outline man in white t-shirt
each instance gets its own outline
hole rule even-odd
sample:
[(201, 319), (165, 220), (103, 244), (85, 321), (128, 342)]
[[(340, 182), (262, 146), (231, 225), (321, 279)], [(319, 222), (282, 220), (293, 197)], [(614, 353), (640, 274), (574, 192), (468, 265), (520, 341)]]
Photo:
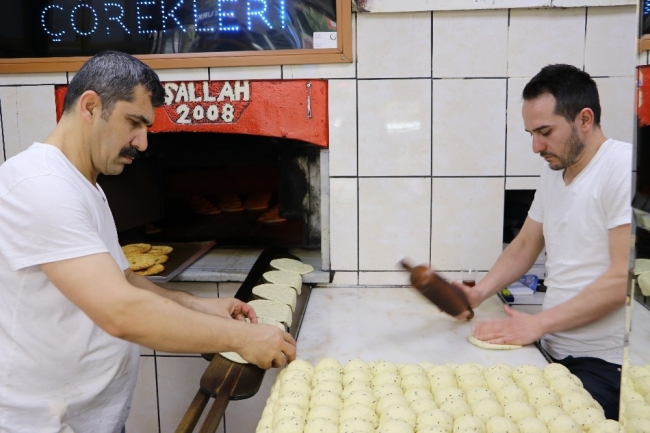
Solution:
[(585, 387), (603, 407), (608, 418), (617, 419), (623, 345), (624, 324), (631, 217), (631, 182), (632, 148), (630, 144), (605, 138), (600, 126), (600, 103), (596, 84), (587, 73), (568, 65), (551, 65), (542, 69), (524, 88), (522, 112), (525, 128), (533, 137), (533, 150), (546, 160), (535, 197), (521, 231), (503, 252), (487, 275), (473, 288), (461, 285), (474, 307), (520, 277), (529, 270), (544, 247), (547, 253), (546, 293), (541, 314), (530, 315), (505, 307), (508, 318), (478, 323), (473, 331), (474, 336), (482, 340), (499, 344), (526, 344), (541, 340), (542, 347), (555, 361), (561, 363), (582, 380)]
[(138, 370), (139, 344), (160, 351), (186, 353), (238, 352), (243, 358), (263, 368), (279, 367), (296, 358), (295, 340), (275, 326), (245, 323), (246, 317), (257, 323), (253, 308), (233, 298), (205, 299), (161, 288), (131, 271), (119, 244), (114, 222), (104, 195), (96, 181), (98, 174), (116, 175), (147, 147), (147, 127), (153, 123), (155, 107), (162, 105), (163, 88), (155, 72), (134, 57), (111, 51), (97, 54), (80, 69), (69, 85), (60, 122), (50, 136), (0, 165), (0, 433), (121, 432), (125, 424)]

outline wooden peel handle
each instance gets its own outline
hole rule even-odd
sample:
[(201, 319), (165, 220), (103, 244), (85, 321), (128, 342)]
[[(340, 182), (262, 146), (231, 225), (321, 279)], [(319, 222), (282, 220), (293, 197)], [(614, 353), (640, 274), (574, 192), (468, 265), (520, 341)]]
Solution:
[(419, 292), (430, 300), (444, 312), (453, 316), (457, 316), (461, 314), (465, 311), (469, 310), (468, 320), (473, 319), (474, 313), (464, 292), (451, 284), (425, 265), (411, 266), (406, 260), (402, 260), (401, 265), (410, 272), (410, 280), (412, 284)]

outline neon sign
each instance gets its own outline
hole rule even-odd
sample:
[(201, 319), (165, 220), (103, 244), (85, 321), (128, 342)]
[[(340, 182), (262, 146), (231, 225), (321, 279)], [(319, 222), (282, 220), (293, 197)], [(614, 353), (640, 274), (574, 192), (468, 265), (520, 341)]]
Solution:
[(108, 0), (102, 1), (82, 0), (71, 6), (70, 0), (54, 0), (40, 10), (40, 27), (51, 42), (61, 42), (65, 39), (70, 40), (80, 36), (93, 37), (101, 39), (123, 38), (129, 35), (146, 35), (172, 30), (188, 33), (245, 32), (260, 28), (267, 30), (284, 30), (288, 19), (285, 0)]

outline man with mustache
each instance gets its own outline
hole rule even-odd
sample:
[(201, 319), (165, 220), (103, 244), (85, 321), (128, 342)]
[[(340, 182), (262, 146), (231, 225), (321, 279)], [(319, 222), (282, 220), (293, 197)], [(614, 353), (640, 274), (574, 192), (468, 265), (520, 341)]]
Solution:
[(557, 64), (544, 67), (524, 88), (522, 113), (526, 130), (531, 134), (533, 151), (545, 159), (539, 186), (525, 222), (520, 232), (503, 252), (487, 275), (473, 288), (456, 283), (468, 296), (472, 307), (478, 306), (481, 302), (517, 280), (529, 270), (545, 246), (547, 255), (547, 289), (541, 313), (532, 315), (516, 311), (505, 305), (508, 318), (478, 323), (472, 333), (476, 338), (495, 344), (526, 344), (541, 340), (542, 347), (555, 361), (564, 365), (582, 381), (584, 386), (603, 407), (608, 418), (618, 419), (618, 406), (623, 354), (623, 342), (631, 215), (631, 175), (632, 145), (606, 138), (600, 127), (600, 103), (596, 84), (588, 74), (570, 65)]
[(166, 290), (131, 271), (119, 244), (115, 225), (103, 191), (97, 183), (98, 174), (117, 175), (147, 147), (147, 127), (153, 123), (155, 108), (163, 104), (163, 88), (155, 72), (134, 57), (110, 50), (94, 56), (79, 70), (70, 83), (65, 99), (62, 118), (50, 136), (0, 165), (0, 431), (4, 433), (35, 432), (77, 432), (118, 433), (123, 432), (138, 372), (139, 344), (158, 351), (185, 353), (237, 352), (248, 361), (263, 368), (280, 367), (296, 358), (294, 337), (274, 326), (245, 322), (258, 322), (254, 310), (246, 304), (231, 298), (199, 298), (183, 292)]

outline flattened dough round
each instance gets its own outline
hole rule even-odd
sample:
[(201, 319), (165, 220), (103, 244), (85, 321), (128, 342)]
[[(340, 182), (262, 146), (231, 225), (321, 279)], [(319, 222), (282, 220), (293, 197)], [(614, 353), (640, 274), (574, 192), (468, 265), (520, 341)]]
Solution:
[(472, 335), (468, 335), (468, 341), (474, 345), (481, 348), (491, 350), (509, 350), (518, 349), (522, 347), (521, 345), (497, 344), (488, 343), (484, 341), (478, 339)]

